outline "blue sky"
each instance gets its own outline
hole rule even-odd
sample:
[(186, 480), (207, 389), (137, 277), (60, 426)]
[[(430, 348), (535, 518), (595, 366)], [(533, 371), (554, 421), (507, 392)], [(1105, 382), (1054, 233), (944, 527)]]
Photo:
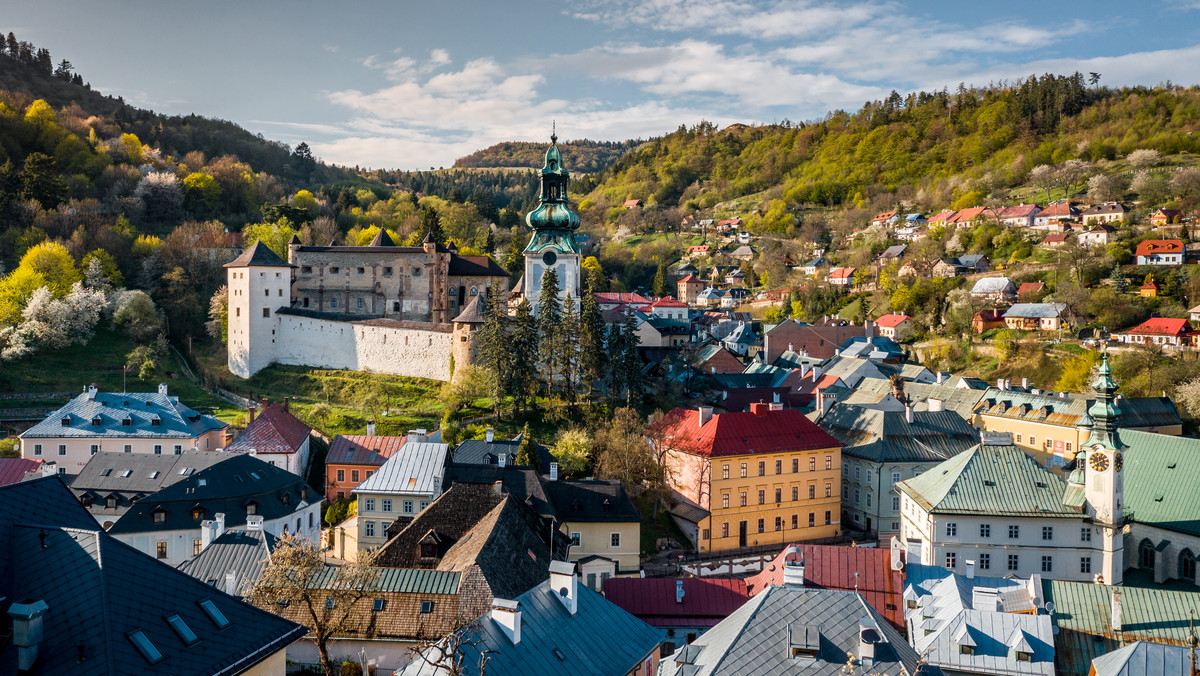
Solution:
[(340, 164), (409, 169), (448, 166), (458, 157), (501, 140), (544, 140), (554, 119), (562, 139), (648, 138), (706, 118), (719, 124), (815, 119), (836, 108), (854, 109), (891, 91), (953, 88), (961, 81), (980, 84), (1044, 72), (1097, 71), (1107, 84), (1200, 83), (1200, 0), (1134, 3), (1012, 0), (1000, 3), (879, 0), (672, 0), (370, 1), (335, 2), (232, 0), (184, 3), (171, 0), (5, 0), (0, 29), (50, 49), (55, 59), (68, 58), (94, 87), (163, 113), (192, 113), (232, 120), (257, 133), (294, 145), (306, 140), (323, 159)]

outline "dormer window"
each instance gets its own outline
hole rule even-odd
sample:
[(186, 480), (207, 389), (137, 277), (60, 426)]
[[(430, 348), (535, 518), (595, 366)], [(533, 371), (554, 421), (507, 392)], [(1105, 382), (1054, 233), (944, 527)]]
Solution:
[(132, 426), (132, 418), (128, 416), (127, 416), (123, 418), (122, 418), (121, 422), (122, 426)]
[(246, 505), (246, 511), (247, 515), (258, 515), (257, 503), (251, 502)]
[(1032, 653), (1028, 652), (1020, 651), (1015, 651), (1015, 658), (1017, 661), (1032, 662)]
[(151, 418), (150, 423), (151, 427), (157, 427), (161, 426), (161, 418), (156, 415)]
[(203, 520), (205, 516), (205, 511), (202, 507), (197, 507), (192, 509), (192, 516), (193, 520)]
[(106, 497), (105, 502), (105, 509), (115, 509), (117, 505), (117, 501), (115, 497)]
[(91, 496), (85, 495), (81, 497), (81, 504), (86, 508), (92, 506), (92, 500)]
[(421, 558), (436, 558), (437, 554), (437, 546), (433, 543), (420, 544)]
[(102, 426), (103, 422), (102, 418), (98, 415), (92, 418), (91, 422), (92, 426)]
[(69, 426), (71, 423), (71, 418), (68, 416), (64, 416), (61, 420), (61, 425), (64, 426)]
[(157, 524), (158, 523), (165, 523), (166, 515), (166, 510), (159, 508), (153, 511), (153, 522)]

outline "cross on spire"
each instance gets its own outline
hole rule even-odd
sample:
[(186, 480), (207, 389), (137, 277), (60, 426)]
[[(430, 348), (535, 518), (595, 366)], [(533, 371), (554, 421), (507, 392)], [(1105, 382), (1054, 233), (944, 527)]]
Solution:
[(557, 139), (556, 130), (556, 120), (552, 120), (552, 135), (551, 137), (552, 143), (556, 143)]

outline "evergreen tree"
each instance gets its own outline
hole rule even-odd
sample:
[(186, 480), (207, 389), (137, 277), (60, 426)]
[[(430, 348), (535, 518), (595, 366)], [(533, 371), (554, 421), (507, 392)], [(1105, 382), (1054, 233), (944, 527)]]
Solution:
[(527, 299), (523, 299), (519, 305), (512, 321), (513, 329), (509, 343), (512, 356), (512, 367), (509, 390), (518, 409), (523, 409), (531, 400), (535, 392), (537, 383), (536, 375), (538, 366), (538, 325)]
[(581, 388), (586, 395), (590, 395), (595, 385), (604, 379), (606, 365), (605, 326), (598, 304), (591, 293), (584, 295), (581, 304), (578, 333), (579, 365)]
[(652, 289), (655, 296), (660, 297), (666, 296), (668, 292), (665, 264), (660, 262), (658, 265), (653, 281)]
[(493, 390), (491, 394), (494, 412), (499, 416), (500, 406), (512, 376), (513, 353), (509, 341), (509, 320), (506, 306), (504, 302), (505, 292), (501, 284), (495, 284), (489, 292), (485, 306), (485, 322), (476, 336), (477, 351), (480, 366), (492, 373)]
[(580, 327), (580, 317), (571, 294), (568, 292), (562, 305), (562, 318), (560, 326), (558, 341), (559, 349), (559, 365), (562, 375), (563, 386), (569, 402), (575, 404), (577, 388), (579, 380), (580, 355), (579, 351)]
[(484, 247), (484, 253), (490, 256), (494, 254), (495, 248), (495, 234), (493, 229), (490, 226), (487, 231)]
[(516, 466), (536, 467), (540, 473), (540, 467), (534, 450), (529, 428), (528, 421), (524, 426), (514, 462)]
[(627, 337), (623, 330), (623, 324), (614, 323), (609, 326), (606, 341), (608, 356), (607, 362), (608, 378), (608, 393), (611, 404), (615, 405), (621, 394), (625, 391), (627, 384), (627, 372), (623, 365), (626, 352), (625, 346)]
[(636, 332), (637, 324), (633, 309), (626, 307), (622, 331), (625, 336), (622, 347), (622, 368), (625, 372), (623, 377), (626, 387), (626, 406), (633, 406), (640, 402), (643, 384), (642, 369), (642, 361), (638, 348), (640, 344), (640, 339)]
[(30, 154), (26, 159), (21, 174), (21, 198), (37, 200), (45, 210), (53, 210), (65, 200), (66, 189), (54, 165), (54, 159), (44, 154), (35, 152)]
[[(540, 338), (539, 350), (540, 362), (545, 377), (548, 392), (553, 392), (557, 378), (560, 374), (560, 343), (562, 335), (562, 307), (558, 294), (559, 281), (555, 268), (550, 268), (544, 273), (541, 283), (541, 290), (537, 312), (537, 325)], [(532, 282), (528, 279), (527, 284)]]
[(426, 235), (431, 236), (434, 242), (441, 244), (445, 242), (445, 235), (441, 223), (440, 217), (436, 209), (432, 207), (425, 207), (421, 213), (421, 225), (418, 231)]

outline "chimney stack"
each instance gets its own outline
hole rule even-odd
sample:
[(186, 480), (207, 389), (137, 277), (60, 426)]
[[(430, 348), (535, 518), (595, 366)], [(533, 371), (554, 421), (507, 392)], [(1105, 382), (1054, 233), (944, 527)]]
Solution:
[(998, 379), (996, 385), (997, 389), (1001, 391), (1005, 391), (1005, 380), (1003, 379)]
[(224, 534), (225, 529), (226, 515), (223, 513), (215, 513), (216, 528), (213, 538), (214, 540)]
[(751, 414), (758, 416), (766, 416), (769, 410), (767, 402), (759, 402), (750, 404)]
[(1113, 586), (1111, 593), (1111, 629), (1118, 632), (1122, 631), (1122, 623), (1121, 588)]
[(939, 370), (936, 375), (936, 383), (943, 386), (945, 377), (945, 372)]
[[(775, 401), (770, 404), (768, 408), (772, 411), (783, 411), (784, 407), (783, 403), (779, 401)], [(779, 393), (775, 393), (775, 399), (778, 400), (779, 398)]]
[(491, 620), (497, 624), (514, 646), (520, 644), (521, 636), (521, 613), (519, 601), (496, 598), (494, 597), (489, 615)]
[(367, 421), (366, 432), (368, 436), (376, 436), (376, 422), (373, 418)]
[(905, 418), (907, 423), (912, 424), (913, 422), (913, 409), (911, 404), (906, 403), (905, 408)]
[(257, 411), (256, 406), (252, 405), (248, 407), (248, 422), (253, 422), (256, 416)]
[(787, 548), (784, 553), (783, 570), (783, 580), (785, 586), (799, 586), (801, 587), (805, 585), (805, 571), (803, 558), (801, 552), (796, 546), (792, 545)]
[(790, 343), (788, 345), (788, 351), (790, 352), (794, 352), (794, 344)]
[(410, 430), (407, 432), (406, 443), (426, 443), (428, 440), (428, 434), (427, 429), (421, 428), (420, 429)]
[(231, 570), (226, 572), (224, 579), (224, 589), (225, 593), (231, 596), (237, 596), (236, 572)]
[(973, 560), (965, 560), (966, 568), (966, 575), (967, 579), (975, 579), (975, 568), (976, 562)]
[(246, 519), (246, 530), (250, 532), (262, 532), (264, 529), (264, 517), (261, 515), (248, 515)]
[(201, 551), (205, 550), (212, 543), (214, 527), (215, 522), (212, 520), (203, 520), (201, 524)]
[(502, 468), (506, 467), (507, 461), (507, 453), (500, 453), (498, 456), (498, 467)]
[(47, 604), (41, 600), (22, 603), (13, 603), (8, 611), (12, 624), (12, 642), (17, 648), (17, 669), (23, 672), (31, 671), (37, 661), (39, 645), (43, 638), (43, 617), (48, 610)]
[(265, 396), (261, 398), (261, 406), (263, 411), (265, 412), (269, 404), (269, 399)]
[(1021, 387), (1026, 390), (1028, 390), (1028, 378), (1024, 376), (1021, 380)]
[(575, 564), (564, 561), (552, 561), (549, 566), (550, 580), (550, 588), (555, 593), (566, 608), (570, 615), (574, 616), (577, 611), (579, 594), (578, 579), (575, 574)]
[(559, 472), (559, 464), (556, 462), (550, 462), (550, 481), (557, 481)]
[(283, 400), (283, 407), (285, 411), (290, 411), (290, 396), (285, 396)]
[(495, 431), (493, 427), (488, 427), (485, 432), (485, 438), (487, 443), (492, 443), (494, 440)]
[(96, 397), (98, 393), (98, 386), (94, 383), (89, 385), (87, 389), (87, 401), (95, 401)]
[(703, 406), (698, 409), (699, 412), (698, 427), (703, 427), (713, 416), (713, 407), (703, 407)]
[(936, 398), (927, 399), (927, 406), (929, 412), (940, 412), (944, 411), (944, 403), (942, 399)]
[(675, 587), (675, 601), (678, 605), (682, 603), (685, 595), (682, 579), (677, 579)]
[(168, 396), (168, 387), (166, 383), (160, 383), (158, 386), (158, 393), (163, 396)]

